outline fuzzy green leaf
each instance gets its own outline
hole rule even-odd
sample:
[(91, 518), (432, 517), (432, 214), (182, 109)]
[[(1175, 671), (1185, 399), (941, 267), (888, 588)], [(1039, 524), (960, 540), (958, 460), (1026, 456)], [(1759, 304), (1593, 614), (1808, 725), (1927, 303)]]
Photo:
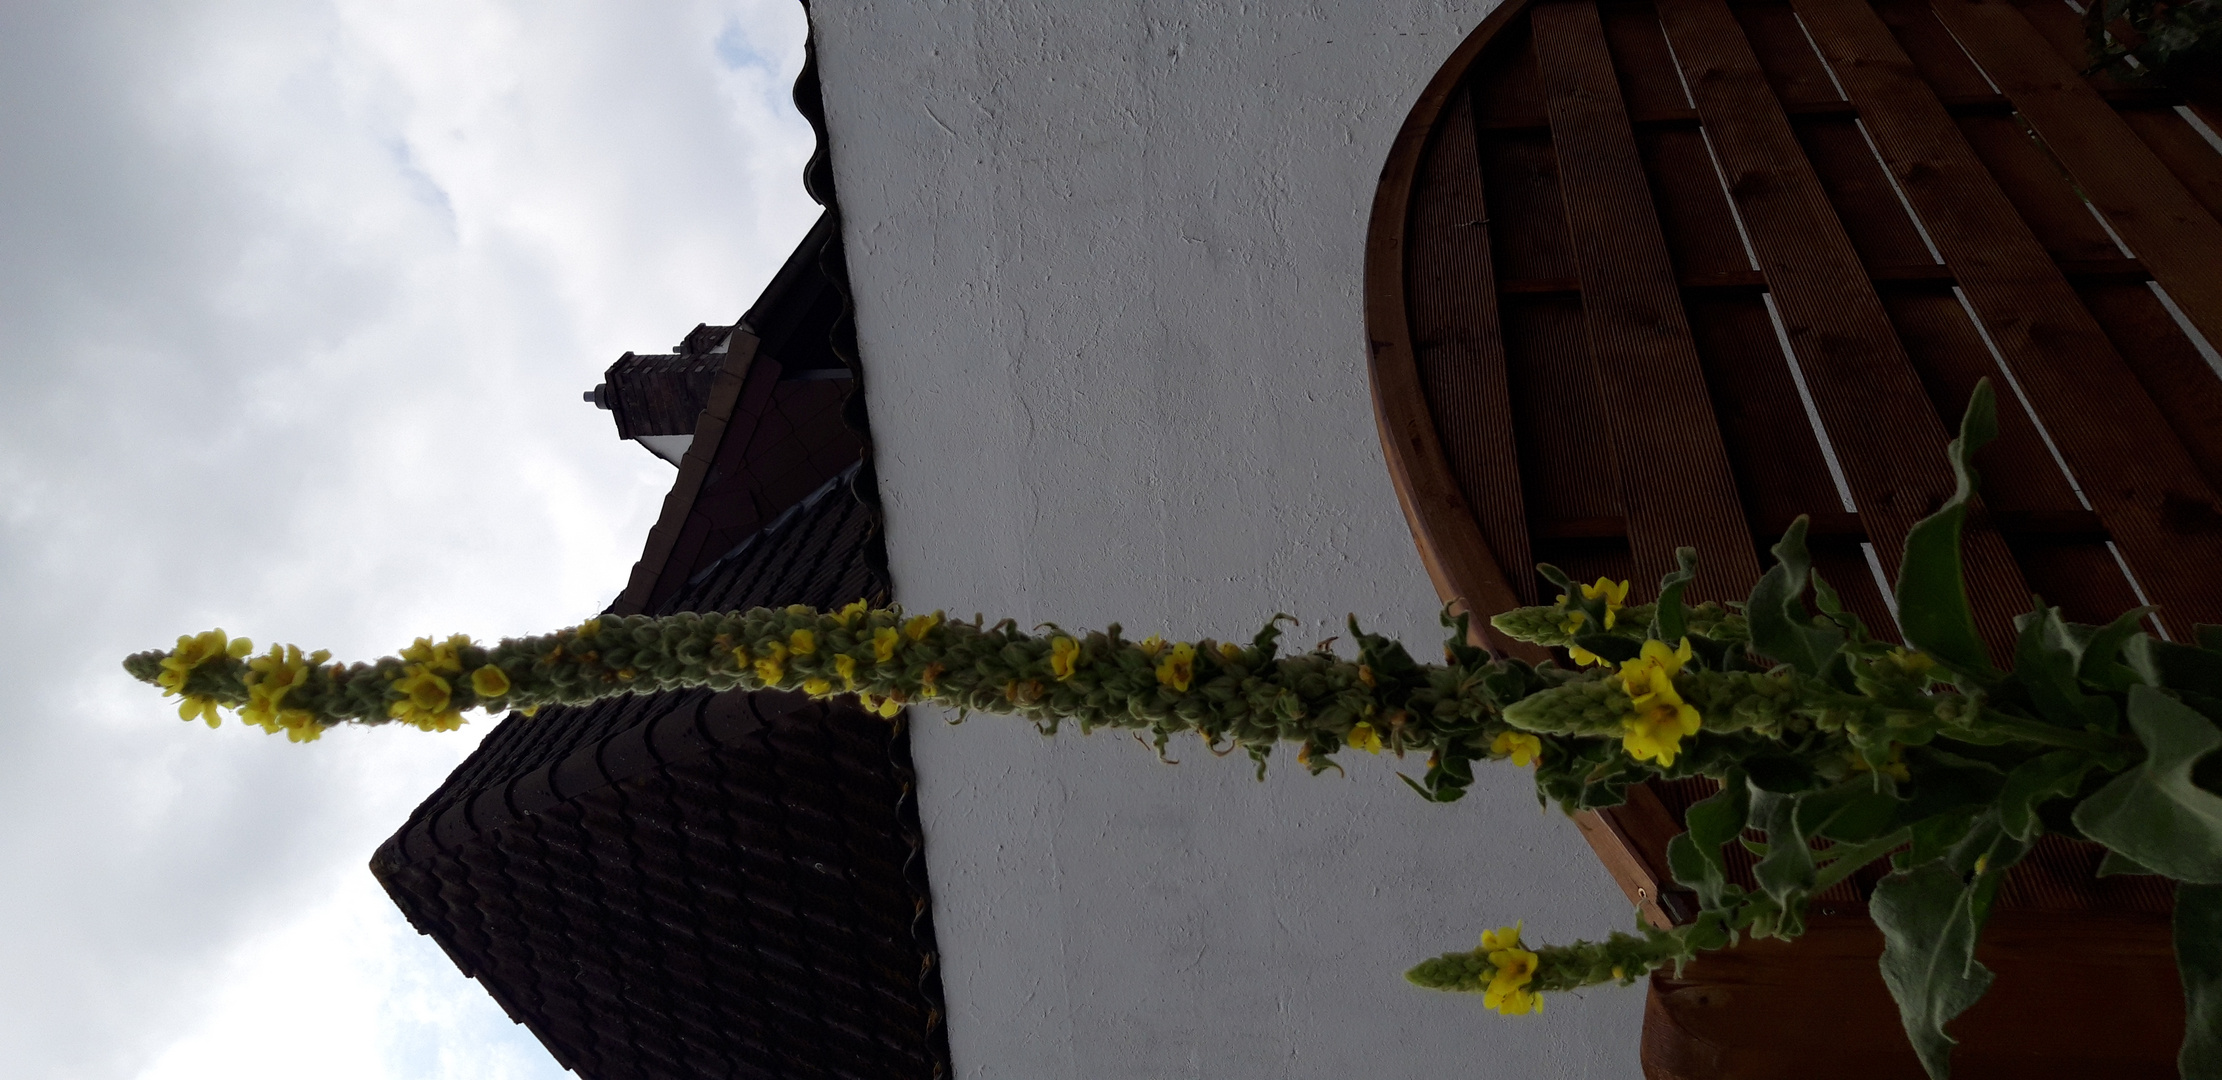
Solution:
[(1774, 660), (1791, 666), (1802, 674), (1818, 677), (1824, 673), (1843, 641), (1843, 634), (1833, 626), (1817, 626), (1801, 600), (1810, 580), (1811, 560), (1804, 540), (1810, 522), (1801, 514), (1772, 549), (1777, 561), (1755, 585), (1746, 605), (1753, 649)]
[(2057, 609), (2040, 604), (2034, 612), (2021, 617), (2013, 677), (2028, 694), (2040, 717), (2070, 729), (2093, 727), (2111, 731), (2118, 726), (2118, 714), (2112, 699), (2082, 692), (2079, 675), (2081, 643), (2061, 619)]
[(1687, 620), (1682, 598), (1687, 587), (1695, 578), (1698, 559), (1696, 549), (1682, 546), (1675, 551), (1679, 569), (1662, 577), (1650, 631), (1650, 637), (1670, 643), (1677, 642), (1687, 634)]
[(2187, 1080), (2222, 1080), (2222, 885), (2182, 885), (2177, 890), (2174, 923), (2174, 940), (2178, 971), (2184, 987), (2186, 1002), (2186, 1036), (2178, 1058), (2180, 1075)]
[(2136, 673), (2121, 663), (2122, 652), (2131, 639), (2138, 636), (2145, 617), (2157, 609), (2150, 606), (2140, 606), (2124, 613), (2106, 627), (2094, 629), (2085, 637), (2079, 635), (2078, 676), (2083, 683), (2112, 692), (2121, 692), (2137, 680)]
[(2080, 751), (2062, 750), (2044, 754), (2023, 763), (2008, 774), (2004, 788), (1999, 797), (2000, 826), (2017, 840), (2033, 840), (2042, 830), (2035, 809), (2049, 799), (2074, 795), (2081, 785), (2084, 775), (2098, 763), (2092, 755)]
[(1995, 976), (1972, 957), (1979, 929), (1973, 917), (1969, 887), (1941, 860), (1935, 860), (1889, 875), (1877, 884), (1869, 908), (1886, 941), (1880, 965), (1884, 979), (1900, 1009), (1902, 1025), (1927, 1074), (1936, 1080), (1950, 1076), (1950, 1053), (1955, 1041), (1943, 1027), (1979, 1000)]
[(1734, 888), (1727, 880), (1723, 846), (1740, 835), (1748, 816), (1749, 790), (1741, 774), (1727, 777), (1720, 792), (1689, 807), (1685, 815), (1687, 831), (1668, 842), (1669, 869), (1679, 883), (1697, 892), (1703, 910), (1719, 910)]
[(1780, 935), (1788, 939), (1802, 933), (1804, 901), (1813, 888), (1818, 874), (1813, 852), (1798, 821), (1802, 796), (1777, 794), (1753, 787), (1748, 825), (1766, 833), (1767, 853), (1754, 867), (1754, 879), (1781, 911)]
[(2187, 690), (2213, 697), (2222, 697), (2222, 655), (2208, 650), (2159, 640), (2148, 635), (2140, 635), (2128, 641), (2123, 654), (2130, 667), (2146, 684), (2177, 690)]
[(1985, 684), (1998, 678), (1975, 627), (1966, 592), (1961, 555), (1961, 538), (1970, 500), (1974, 497), (1979, 480), (1971, 458), (1997, 434), (1995, 397), (1987, 378), (1979, 382), (1963, 417), (1959, 436), (1947, 446), (1956, 481), (1955, 493), (1938, 510), (1915, 525), (1906, 536), (1896, 589), (1899, 625), (1908, 643), (1933, 657), (1947, 669)]
[(2167, 877), (2202, 884), (2222, 884), (2222, 797), (2195, 785), (2191, 774), (2199, 759), (2222, 747), (2222, 732), (2213, 721), (2162, 691), (2145, 685), (2130, 688), (2128, 715), (2130, 727), (2146, 747), (2147, 759), (2123, 773), (2077, 807), (2072, 821), (2086, 836)]

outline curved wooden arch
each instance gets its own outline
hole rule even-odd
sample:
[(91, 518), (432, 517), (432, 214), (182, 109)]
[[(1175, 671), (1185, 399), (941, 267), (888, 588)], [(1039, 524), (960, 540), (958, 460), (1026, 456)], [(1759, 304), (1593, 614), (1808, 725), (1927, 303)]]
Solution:
[(1504, 0), (1458, 47), (1421, 94), (1391, 146), (1370, 215), (1365, 254), (1365, 314), (1370, 353), (1368, 370), (1379, 433), (1398, 497), (1428, 573), (1443, 601), (1475, 615), (1476, 631), (1493, 651), (1534, 661), (1548, 657), (1544, 650), (1505, 638), (1487, 625), (1488, 615), (1521, 605), (1496, 553), (1482, 535), (1438, 438), (1417, 366), (1406, 309), (1405, 242), (1414, 182), (1423, 154), (1443, 112), (1465, 80), (1470, 67), (1498, 32), (1526, 10), (1529, 0)]
[[(1502, 655), (1547, 656), (1486, 629), (1486, 616), (1541, 599), (1528, 566), (1543, 556), (1581, 579), (1603, 572), (1647, 590), (1682, 543), (1705, 553), (1704, 599), (1740, 599), (1758, 574), (1760, 553), (1796, 513), (1812, 513), (1816, 564), (1871, 627), (1895, 626), (1879, 566), (1895, 564), (1904, 532), (1951, 489), (1941, 450), (1968, 390), (1983, 376), (2001, 388), (2002, 438), (1982, 459), (1988, 502), (1966, 540), (1970, 588), (1988, 644), (2004, 660), (2033, 589), (2080, 621), (2101, 622), (2149, 597), (2175, 636), (2222, 616), (2222, 402), (2222, 312), (2222, 156), (2167, 91), (2079, 73), (2079, 24), (2061, 0), (1505, 0), (1458, 46), (1419, 96), (1392, 144), (1372, 208), (1364, 261), (1370, 384), (1385, 457), (1420, 555), (1441, 597), (1477, 615), (1477, 635)], [(1999, 986), (1961, 1025), (1963, 1075), (2167, 1075), (2183, 1016), (2168, 973), (2168, 890), (2149, 879), (2092, 878), (2093, 851), (2051, 836), (2009, 879), (1985, 949)], [(1909, 1066), (1873, 965), (1880, 945), (1861, 898), (1880, 868), (1817, 899), (1810, 936), (1793, 946), (1751, 945), (1654, 979), (1643, 1048), (1647, 1076), (1895, 1075)], [(1663, 857), (1696, 781), (1634, 790), (1627, 805), (1576, 819), (1609, 871), (1655, 925), (1690, 917)], [(2080, 1041), (2090, 1024), (2050, 993), (2064, 961), (2139, 998), (2108, 1011), (2113, 1040), (2098, 1052)], [(1820, 1011), (1873, 1035), (1864, 1051), (1835, 1042), (1824, 1061), (1796, 1035)], [(2039, 943), (2076, 933), (2108, 938), (2108, 953), (2063, 961)], [(1634, 401), (1658, 415), (1627, 424), (1598, 418)], [(1570, 440), (1562, 413), (1592, 408)]]

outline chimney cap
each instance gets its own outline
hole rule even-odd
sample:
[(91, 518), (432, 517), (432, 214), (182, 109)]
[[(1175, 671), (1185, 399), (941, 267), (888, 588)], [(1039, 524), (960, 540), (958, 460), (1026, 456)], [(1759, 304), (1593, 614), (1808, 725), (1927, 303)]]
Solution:
[(590, 403), (603, 410), (611, 410), (613, 406), (609, 403), (607, 392), (608, 388), (607, 384), (603, 383), (582, 394), (583, 401)]

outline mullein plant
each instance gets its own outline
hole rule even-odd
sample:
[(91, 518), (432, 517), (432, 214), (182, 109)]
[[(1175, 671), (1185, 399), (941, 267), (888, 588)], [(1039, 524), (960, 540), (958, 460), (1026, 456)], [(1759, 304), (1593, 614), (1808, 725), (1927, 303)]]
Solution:
[[(1162, 757), (1173, 738), (1195, 736), (1215, 754), (1245, 753), (1261, 775), (1277, 746), (1294, 744), (1298, 763), (1318, 775), (1346, 750), (1426, 756), (1425, 774), (1401, 779), (1431, 802), (1459, 800), (1483, 760), (1532, 769), (1538, 797), (1570, 813), (1619, 805), (1629, 786), (1654, 778), (1713, 777), (1721, 792), (1691, 807), (1668, 852), (1672, 873), (1700, 902), (1693, 922), (1560, 945), (1527, 943), (1519, 923), (1482, 934), (1480, 947), (1421, 962), (1406, 977), (1421, 987), (1481, 993), (1484, 1006), (1511, 1015), (1542, 1011), (1544, 994), (1637, 979), (1747, 937), (1797, 938), (1811, 897), (1885, 855), (1895, 867), (1875, 888), (1869, 907), (1887, 942), (1880, 966), (1913, 1045), (1932, 1077), (1946, 1077), (1953, 1040), (1944, 1030), (1992, 981), (1973, 950), (2003, 876), (2048, 830), (2105, 845), (2104, 873), (2158, 874), (2177, 881), (2176, 944), (2189, 1015), (2180, 1065), (2185, 1077), (2222, 1078), (2222, 755), (2222, 628), (2200, 627), (2195, 645), (2141, 633), (2142, 607), (2103, 627), (2068, 623), (2042, 602), (2020, 619), (2011, 672), (1993, 667), (1974, 626), (1963, 583), (1959, 541), (1977, 481), (1969, 459), (1996, 431), (1988, 384), (1979, 387), (1950, 450), (1957, 494), (1909, 533), (1896, 590), (1903, 646), (1876, 639), (1811, 567), (1801, 518), (1773, 549), (1776, 560), (1742, 605), (1686, 604), (1697, 558), (1685, 548), (1651, 604), (1629, 604), (1627, 582), (1578, 585), (1550, 565), (1539, 571), (1565, 590), (1554, 605), (1506, 611), (1491, 622), (1511, 638), (1567, 650), (1574, 666), (1496, 658), (1471, 644), (1466, 616), (1447, 611), (1444, 662), (1422, 665), (1397, 643), (1350, 624), (1358, 655), (1282, 651), (1277, 618), (1247, 642), (1129, 640), (1116, 625), (1091, 633), (854, 605), (599, 618), (550, 634), (482, 646), (465, 637), (419, 640), (396, 656), (344, 665), (288, 645), (259, 654), (217, 630), (126, 659), (127, 670), (181, 700), (180, 715), (215, 725), (226, 708), (248, 723), (305, 742), (340, 722), (455, 729), (468, 709), (521, 711), (687, 687), (848, 696), (889, 720), (908, 702), (1022, 717), (1042, 731), (1120, 729), (1145, 737)], [(1730, 880), (1723, 851), (1733, 841), (1759, 855), (1750, 889)]]

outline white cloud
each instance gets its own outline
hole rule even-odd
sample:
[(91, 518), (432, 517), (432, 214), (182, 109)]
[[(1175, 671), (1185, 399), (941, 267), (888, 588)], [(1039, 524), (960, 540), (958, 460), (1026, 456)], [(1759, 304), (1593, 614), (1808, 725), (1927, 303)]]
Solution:
[(672, 474), (578, 398), (621, 351), (665, 348), (694, 324), (739, 315), (815, 216), (798, 180), (811, 135), (786, 98), (800, 60), (803, 14), (791, 0), (715, 0), (653, 5), (337, 1), (299, 4), (5, 5), (0, 20), (0, 327), (0, 686), (0, 866), (8, 964), (0, 970), (0, 1035), (13, 1077), (532, 1076), (558, 1071), (480, 992), (392, 913), (363, 864), (475, 740), (387, 730), (344, 732), (305, 748), (238, 729), (189, 728), (115, 666), (122, 655), (207, 626), (371, 656), (423, 632), (497, 635), (543, 629), (591, 613), (620, 588)]

